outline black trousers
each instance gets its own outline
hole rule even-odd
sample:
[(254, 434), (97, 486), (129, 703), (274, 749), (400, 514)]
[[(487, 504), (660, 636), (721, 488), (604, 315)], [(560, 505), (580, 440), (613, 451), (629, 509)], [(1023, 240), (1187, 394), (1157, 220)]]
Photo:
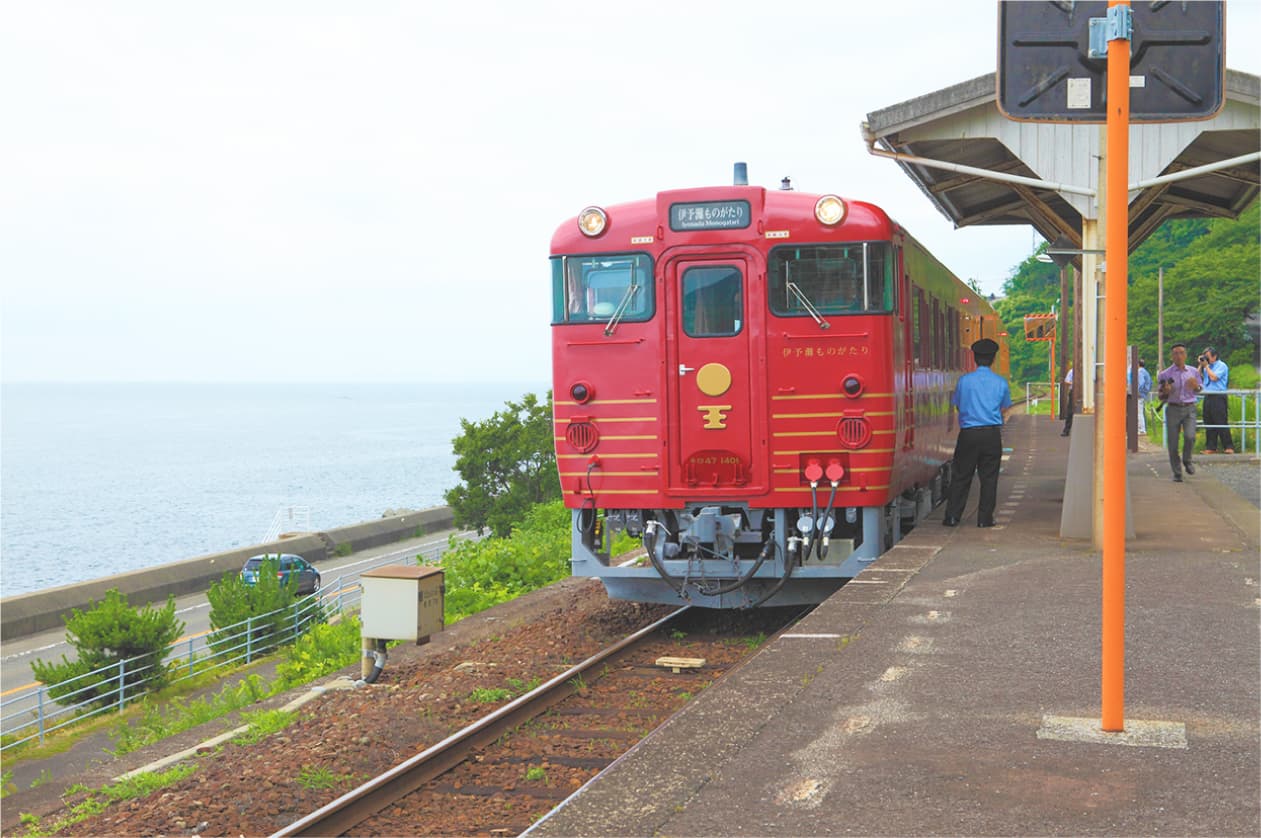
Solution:
[[(1227, 395), (1220, 393), (1205, 395), (1203, 401), (1203, 424), (1208, 425), (1228, 425)], [(1228, 448), (1233, 449), (1233, 440), (1229, 427), (1217, 428), (1210, 427), (1205, 429), (1206, 449), (1222, 451)]]
[(957, 519), (961, 519), (975, 472), (979, 476), (980, 494), (977, 521), (985, 523), (993, 523), (996, 503), (998, 478), (1001, 464), (1002, 450), (1001, 426), (987, 426), (962, 429), (959, 434), (954, 455), (949, 496), (945, 516)]

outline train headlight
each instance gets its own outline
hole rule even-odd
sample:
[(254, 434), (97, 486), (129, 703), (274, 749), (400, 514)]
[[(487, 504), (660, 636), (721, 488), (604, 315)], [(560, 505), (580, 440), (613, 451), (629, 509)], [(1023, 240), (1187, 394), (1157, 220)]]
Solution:
[(594, 397), (594, 389), (591, 385), (584, 381), (579, 381), (571, 386), (570, 393), (574, 400), (580, 404), (584, 404)]
[(842, 388), (846, 397), (854, 398), (858, 396), (862, 393), (864, 388), (862, 379), (856, 375), (852, 374), (845, 377), (842, 383)]
[(582, 233), (589, 237), (596, 237), (603, 233), (606, 228), (608, 219), (606, 213), (599, 207), (591, 206), (582, 210), (578, 217), (578, 226)]
[(833, 226), (840, 223), (844, 219), (846, 212), (846, 205), (842, 199), (834, 195), (824, 195), (817, 200), (814, 210), (817, 220), (824, 225)]

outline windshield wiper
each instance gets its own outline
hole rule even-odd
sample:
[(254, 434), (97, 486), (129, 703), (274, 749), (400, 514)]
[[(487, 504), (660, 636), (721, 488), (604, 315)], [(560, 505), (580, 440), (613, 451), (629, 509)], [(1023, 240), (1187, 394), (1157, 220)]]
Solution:
[(809, 314), (822, 329), (826, 329), (830, 328), (830, 323), (822, 318), (821, 314), (808, 298), (804, 294), (799, 288), (796, 283), (790, 281), (786, 285), (787, 290), (797, 298)]
[(611, 336), (622, 318), (634, 294), (638, 291), (640, 286), (632, 283), (627, 289), (604, 330), (604, 336)]

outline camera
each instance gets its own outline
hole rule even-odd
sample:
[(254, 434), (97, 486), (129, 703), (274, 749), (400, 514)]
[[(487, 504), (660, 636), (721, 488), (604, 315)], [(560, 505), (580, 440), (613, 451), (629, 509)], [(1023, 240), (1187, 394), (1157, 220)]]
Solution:
[(1208, 357), (1205, 353), (1198, 356), (1197, 361), (1199, 363), (1208, 363)]

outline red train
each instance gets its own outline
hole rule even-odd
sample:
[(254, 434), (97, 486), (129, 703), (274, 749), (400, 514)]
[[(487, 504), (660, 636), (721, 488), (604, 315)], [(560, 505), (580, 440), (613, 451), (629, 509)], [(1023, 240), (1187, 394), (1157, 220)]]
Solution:
[[(876, 205), (839, 197), (749, 186), (738, 163), (735, 185), (659, 192), (654, 198), (603, 208), (589, 207), (559, 227), (551, 240), (555, 444), (562, 491), (574, 520), (573, 574), (600, 578), (612, 598), (727, 608), (820, 602), (893, 543), (944, 496), (955, 434), (948, 400), (958, 374), (971, 368), (970, 343), (985, 336), (1002, 346), (995, 369), (1006, 371), (1008, 342), (990, 303), (967, 287)], [(610, 558), (611, 538), (621, 531), (643, 539), (647, 559), (619, 564)]]

